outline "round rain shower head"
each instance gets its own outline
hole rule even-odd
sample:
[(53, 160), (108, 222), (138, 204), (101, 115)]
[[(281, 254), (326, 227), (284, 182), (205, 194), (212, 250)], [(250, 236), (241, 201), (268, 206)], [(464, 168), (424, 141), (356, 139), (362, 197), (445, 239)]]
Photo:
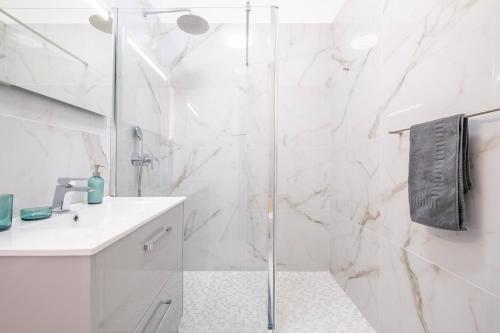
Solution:
[(109, 34), (111, 34), (113, 30), (113, 19), (114, 18), (110, 17), (106, 19), (100, 15), (93, 15), (89, 17), (89, 23), (97, 29), (102, 32)]
[(177, 24), (180, 29), (185, 32), (189, 34), (198, 35), (206, 33), (209, 29), (209, 25), (207, 21), (203, 17), (192, 14), (186, 14), (181, 16), (177, 20)]

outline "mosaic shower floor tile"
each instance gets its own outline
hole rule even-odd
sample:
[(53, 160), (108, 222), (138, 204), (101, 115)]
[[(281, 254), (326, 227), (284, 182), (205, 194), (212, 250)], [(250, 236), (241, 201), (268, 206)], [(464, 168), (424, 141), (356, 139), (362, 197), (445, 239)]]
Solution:
[[(179, 333), (267, 333), (267, 274), (262, 272), (198, 272), (185, 272), (184, 283), (184, 314)], [(375, 333), (375, 331), (328, 272), (278, 272), (277, 277), (277, 333)]]

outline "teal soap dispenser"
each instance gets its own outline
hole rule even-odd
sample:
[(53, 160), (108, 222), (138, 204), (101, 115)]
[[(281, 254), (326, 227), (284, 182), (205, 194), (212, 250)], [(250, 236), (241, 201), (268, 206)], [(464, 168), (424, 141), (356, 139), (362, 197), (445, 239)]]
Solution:
[(88, 187), (92, 190), (88, 192), (88, 204), (100, 204), (103, 202), (104, 188), (104, 180), (100, 175), (99, 168), (103, 166), (99, 165), (95, 165), (95, 170), (93, 173), (93, 177), (91, 177), (88, 181)]

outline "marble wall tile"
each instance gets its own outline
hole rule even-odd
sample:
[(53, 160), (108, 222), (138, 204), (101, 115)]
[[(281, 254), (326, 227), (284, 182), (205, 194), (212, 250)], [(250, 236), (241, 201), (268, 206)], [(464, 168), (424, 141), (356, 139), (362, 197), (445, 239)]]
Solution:
[(301, 147), (295, 148), (281, 148), (278, 153), (278, 183), (277, 204), (278, 208), (277, 229), (278, 248), (277, 253), (278, 267), (283, 270), (326, 270), (328, 266), (328, 258), (327, 254), (328, 248), (328, 233), (330, 229), (330, 190), (331, 156), (329, 148)]
[(378, 231), (380, 222), (382, 217), (382, 211), (380, 191), (380, 171), (381, 145), (379, 140), (361, 141), (353, 142), (347, 146), (340, 148), (334, 148), (332, 152), (332, 162), (331, 166), (332, 170), (330, 189), (332, 214), (333, 218), (339, 217), (362, 228), (366, 228), (376, 232)]
[[(332, 213), (332, 238), (330, 246), (330, 271), (340, 283), (347, 280), (344, 267), (366, 267), (371, 261), (359, 254), (364, 247), (363, 236), (375, 234), (378, 258), (369, 257), (379, 273), (375, 281), (377, 293), (368, 292), (364, 284), (353, 284), (343, 287), (353, 299), (372, 299), (380, 314), (377, 321), (373, 309), (358, 301), (360, 308), (380, 332), (496, 332), (500, 324), (495, 315), (500, 305), (499, 284), (494, 277), (500, 273), (496, 258), (498, 239), (496, 191), (499, 185), (495, 170), (498, 165), (498, 116), (494, 114), (470, 120), (471, 150), (475, 186), (467, 199), (467, 232), (451, 232), (434, 229), (410, 222), (408, 199), (408, 167), (409, 135), (387, 135), (387, 131), (457, 113), (469, 113), (498, 107), (497, 77), (498, 49), (496, 43), (498, 23), (494, 14), (500, 4), (495, 1), (463, 1), (429, 0), (416, 3), (411, 1), (384, 1), (378, 17), (361, 10), (362, 1), (348, 1), (334, 24), (340, 27), (340, 36), (355, 36), (357, 27), (375, 24), (379, 27), (379, 42), (376, 47), (377, 57), (368, 68), (369, 77), (361, 76), (358, 85), (372, 105), (355, 105), (343, 124), (344, 131), (357, 133), (333, 150), (332, 168), (344, 171), (345, 179), (333, 173), (332, 184), (349, 184), (348, 191), (331, 191)], [(356, 211), (356, 202), (363, 202), (363, 193), (370, 193), (379, 198), (377, 228), (363, 228), (349, 219)], [(358, 159), (364, 160), (365, 165), (377, 166), (378, 181), (370, 182), (351, 164)], [(358, 131), (353, 130), (355, 118), (360, 119)], [(378, 157), (372, 153), (376, 146), (379, 151)]]
[[(331, 146), (331, 133), (334, 122), (333, 110), (332, 106), (336, 100), (336, 96), (331, 95), (331, 88), (326, 86), (299, 86), (291, 85), (280, 87), (279, 94), (280, 99), (279, 104), (280, 111), (279, 124), (279, 146), (285, 148), (300, 148), (311, 149), (325, 147)], [(282, 69), (286, 70), (287, 66)]]
[[(416, 7), (412, 19), (406, 18), (407, 11), (395, 4), (388, 6), (385, 44), (384, 62), (394, 68), (384, 79), (389, 87), (394, 87), (392, 98), (386, 105), (387, 111), (383, 124), (388, 128), (416, 123), (457, 113), (471, 113), (498, 106), (500, 96), (497, 91), (496, 68), (498, 49), (492, 41), (496, 39), (498, 23), (492, 12), (498, 9), (498, 2), (492, 1), (468, 2), (428, 1)], [(476, 185), (468, 199), (467, 232), (453, 233), (430, 229), (410, 222), (405, 181), (407, 177), (409, 144), (407, 136), (388, 138), (384, 145), (384, 167), (387, 180), (384, 184), (384, 201), (385, 213), (383, 234), (400, 246), (415, 252), (439, 266), (447, 269), (496, 295), (500, 292), (500, 285), (490, 278), (498, 273), (498, 266), (493, 258), (499, 236), (499, 232), (493, 217), (498, 215), (494, 197), (497, 182), (495, 172), (490, 171), (498, 165), (496, 141), (498, 129), (498, 116), (492, 115), (470, 120), (473, 174)], [(390, 82), (399, 74), (399, 85)], [(398, 68), (407, 68), (401, 72)]]
[(407, 136), (388, 138), (384, 145), (383, 165), (385, 177), (383, 189), (384, 202), (383, 235), (402, 247), (411, 250), (438, 265), (449, 270), (467, 280), (495, 294), (500, 296), (500, 285), (493, 277), (500, 273), (496, 255), (500, 234), (500, 230), (496, 218), (500, 213), (494, 193), (500, 184), (500, 180), (494, 171), (500, 161), (498, 159), (499, 147), (496, 143), (498, 136), (498, 116), (493, 115), (471, 120), (471, 157), (473, 161), (474, 190), (467, 197), (467, 219), (465, 224), (468, 231), (462, 232), (447, 232), (430, 228), (411, 222), (409, 216), (407, 180), (408, 158), (409, 145)]
[(330, 189), (331, 167), (331, 151), (326, 148), (284, 148), (279, 150), (278, 173), (278, 209), (293, 209), (297, 210), (312, 209), (321, 209), (328, 210), (330, 206)]
[[(151, 99), (146, 88), (140, 98), (129, 94), (125, 105), (130, 111), (123, 111), (130, 120), (125, 121), (122, 148), (124, 152), (134, 148), (130, 135), (131, 126), (146, 117), (152, 126), (144, 125), (149, 132), (160, 134), (160, 142), (148, 142), (148, 151), (153, 152), (156, 146), (160, 146), (160, 169), (159, 191), (168, 195), (187, 195), (185, 237), (185, 262), (187, 269), (199, 270), (222, 269), (265, 269), (267, 257), (267, 209), (269, 204), (273, 118), (270, 86), (272, 75), (269, 25), (251, 25), (250, 67), (244, 66), (244, 49), (232, 47), (228, 42), (234, 36), (245, 32), (243, 24), (211, 24), (211, 30), (203, 36), (193, 37), (181, 33), (171, 24), (156, 25), (148, 19), (149, 29), (144, 30), (139, 18), (131, 18), (127, 27), (155, 59), (159, 59), (169, 78), (160, 115), (148, 115), (149, 106), (139, 109), (135, 101)], [(329, 94), (332, 71), (323, 69), (331, 64), (331, 29), (326, 25), (284, 25), (280, 27), (280, 73), (284, 74), (279, 87), (283, 102), (279, 110), (279, 181), (278, 190), (280, 249), (278, 256), (281, 268), (291, 270), (328, 270), (329, 206), (330, 142), (334, 99)], [(133, 194), (133, 175), (125, 154), (120, 163), (128, 171), (122, 171), (128, 180), (124, 180)], [(123, 87), (137, 89), (137, 75), (129, 73), (137, 66), (132, 63), (126, 69), (130, 76)], [(149, 191), (155, 184), (146, 185)]]
[[(20, 208), (47, 206), (51, 205), (58, 177), (72, 177), (87, 178), (91, 176), (94, 163), (104, 165), (103, 177), (108, 180), (109, 165), (107, 152), (105, 147), (108, 139), (107, 135), (100, 135), (53, 126), (22, 118), (0, 115), (0, 132), (5, 146), (2, 152), (2, 162), (0, 167), (1, 187), (1, 193), (14, 193), (14, 213), (17, 217)], [(75, 194), (72, 201), (86, 200), (86, 195)], [(104, 191), (108, 191), (108, 185)]]
[(333, 32), (330, 24), (282, 24), (279, 29), (279, 39), (278, 138), (278, 190), (277, 194), (278, 210), (277, 235), (278, 243), (277, 258), (279, 270), (328, 270), (328, 248), (330, 224), (330, 202), (332, 130), (338, 120), (333, 107), (337, 102), (337, 96), (331, 94), (335, 78), (335, 64), (332, 60), (337, 53), (332, 41)]
[(500, 328), (500, 322), (497, 317), (500, 310), (500, 298), (477, 287), (445, 269), (435, 265), (409, 251), (393, 245), (389, 240), (382, 240), (381, 244), (380, 257), (380, 290), (381, 332), (497, 332)]
[[(106, 194), (109, 186), (110, 119), (106, 117), (10, 86), (1, 85), (0, 90), (0, 121), (2, 142), (10, 144), (3, 151), (0, 193), (15, 193), (15, 216), (19, 214), (19, 208), (46, 205), (51, 204), (58, 177), (91, 177), (94, 162), (106, 166), (102, 174), (106, 181)], [(69, 200), (77, 201), (86, 200), (86, 195), (74, 194)]]
[[(132, 101), (150, 100), (156, 86), (162, 91), (156, 94), (158, 100), (162, 99), (157, 113), (150, 113), (151, 108), (131, 104), (124, 112), (133, 120), (121, 121), (131, 127), (134, 122), (146, 121), (145, 126), (154, 137), (147, 140), (151, 153), (159, 158), (159, 177), (154, 178), (156, 173), (148, 174), (152, 181), (145, 185), (148, 191), (154, 188), (162, 195), (188, 195), (184, 233), (185, 245), (185, 267), (189, 270), (262, 270), (267, 267), (267, 214), (271, 159), (272, 118), (270, 93), (268, 88), (270, 80), (270, 60), (260, 48), (269, 50), (269, 28), (265, 25), (252, 27), (252, 35), (255, 39), (250, 50), (252, 62), (250, 68), (245, 67), (243, 50), (229, 47), (228, 40), (232, 35), (244, 33), (244, 25), (212, 23), (210, 31), (202, 36), (191, 36), (181, 32), (173, 24), (156, 24), (148, 18), (145, 27), (137, 13), (130, 12), (131, 19), (126, 28), (136, 37), (151, 56), (161, 64), (168, 78), (168, 82), (156, 82), (141, 90), (146, 91), (139, 96), (141, 84), (134, 72), (134, 62), (123, 69), (130, 77), (123, 88), (129, 89)], [(129, 178), (134, 177), (125, 157), (121, 164)], [(134, 147), (132, 142), (123, 148), (125, 156)], [(126, 125), (123, 137), (130, 136)], [(128, 54), (122, 55), (129, 60)]]
[(170, 104), (170, 96), (166, 81), (143, 58), (134, 48), (130, 41), (139, 47), (153, 62), (160, 57), (161, 51), (157, 46), (160, 37), (157, 32), (159, 25), (158, 16), (145, 20), (140, 9), (125, 9), (120, 10), (118, 50), (117, 71), (118, 82), (117, 87), (117, 177), (116, 191), (118, 196), (136, 196), (138, 192), (138, 169), (131, 164), (132, 153), (140, 151), (140, 143), (135, 134), (135, 127), (139, 125), (144, 135), (144, 153), (149, 154), (153, 159), (153, 164), (143, 168), (142, 195), (147, 196), (167, 195), (167, 190), (161, 182), (162, 172), (162, 151), (164, 139), (162, 135), (164, 131), (164, 116)]
[(289, 271), (324, 271), (328, 265), (328, 252), (330, 228), (328, 210), (302, 210), (280, 209), (278, 212), (277, 235), (277, 264), (278, 270)]
[(380, 97), (381, 51), (380, 44), (368, 45), (363, 48), (353, 48), (352, 43), (361, 38), (368, 36), (377, 36), (382, 29), (377, 17), (373, 17), (374, 22), (363, 23), (355, 22), (334, 22), (332, 28), (334, 32), (333, 41), (336, 51), (335, 61), (336, 59), (335, 73), (331, 93), (335, 98), (336, 102), (333, 107), (336, 121), (332, 131), (333, 145), (338, 146), (343, 146), (354, 140), (355, 141), (371, 139), (376, 137), (378, 132), (373, 130), (373, 123), (377, 121), (378, 116), (377, 111)]
[(350, 221), (337, 216), (334, 221), (331, 227), (332, 231), (332, 236), (330, 242), (330, 271), (335, 279), (358, 307), (374, 328), (378, 330), (380, 326), (380, 320), (379, 316), (380, 306), (380, 299), (379, 280), (381, 275), (379, 261), (379, 241), (378, 232), (374, 232)]
[[(0, 137), (4, 145), (0, 179), (0, 193), (10, 192), (15, 194), (15, 215), (19, 214), (19, 208), (46, 205), (51, 204), (58, 177), (77, 177), (86, 178), (91, 177), (94, 163), (105, 165), (102, 174), (106, 181), (105, 190), (109, 194), (110, 152), (111, 148), (110, 135), (110, 118), (11, 86), (1, 85), (0, 90)], [(112, 58), (108, 51), (107, 58), (97, 59), (90, 41), (86, 42), (81, 36), (97, 33), (95, 29), (81, 25), (58, 26), (55, 31), (53, 26), (38, 25), (36, 28), (61, 41), (75, 52), (92, 61), (92, 67), (80, 82), (81, 67), (58, 57), (50, 52), (47, 47), (38, 49), (44, 53), (43, 57), (33, 57), (27, 47), (9, 41), (2, 44), (4, 56), (1, 66), (5, 66), (3, 73), (21, 80), (27, 84), (40, 83), (47, 84), (48, 89), (56, 89), (54, 83), (62, 85), (66, 84), (63, 89), (65, 96), (71, 95), (75, 102), (81, 106), (100, 109), (104, 113), (109, 114), (111, 102), (110, 70)], [(67, 197), (67, 200), (86, 201), (86, 194), (75, 194)], [(78, 89), (83, 85), (86, 89), (85, 95), (78, 95)], [(97, 43), (104, 42), (99, 48), (107, 42), (95, 35)], [(28, 43), (38, 41), (29, 39), (24, 41)], [(73, 39), (68, 40), (68, 31)], [(107, 44), (111, 53), (111, 44)], [(7, 29), (15, 29), (11, 25)], [(40, 67), (40, 61), (45, 65)], [(85, 97), (91, 98), (85, 101)]]
[(469, 113), (495, 107), (499, 105), (498, 83), (496, 79), (498, 63), (498, 48), (495, 42), (499, 23), (491, 13), (499, 9), (498, 1), (423, 1), (417, 6), (405, 7), (405, 2), (389, 2), (384, 15), (385, 29), (383, 40), (383, 67), (392, 69), (384, 72), (380, 111), (385, 116), (384, 125), (385, 129), (405, 128), (414, 123), (438, 118), (457, 113)]

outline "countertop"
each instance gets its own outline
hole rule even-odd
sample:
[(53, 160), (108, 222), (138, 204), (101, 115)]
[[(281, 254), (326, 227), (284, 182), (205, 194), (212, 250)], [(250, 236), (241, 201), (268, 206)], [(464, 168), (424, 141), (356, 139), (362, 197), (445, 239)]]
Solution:
[[(23, 221), (16, 219), (9, 230), (0, 232), (0, 257), (15, 256), (88, 256), (93, 255), (152, 220), (183, 202), (186, 197), (107, 197), (102, 204), (97, 205), (77, 204), (71, 206), (71, 211), (61, 214), (55, 214), (49, 219), (30, 222)], [(78, 222), (73, 218), (78, 214)]]

